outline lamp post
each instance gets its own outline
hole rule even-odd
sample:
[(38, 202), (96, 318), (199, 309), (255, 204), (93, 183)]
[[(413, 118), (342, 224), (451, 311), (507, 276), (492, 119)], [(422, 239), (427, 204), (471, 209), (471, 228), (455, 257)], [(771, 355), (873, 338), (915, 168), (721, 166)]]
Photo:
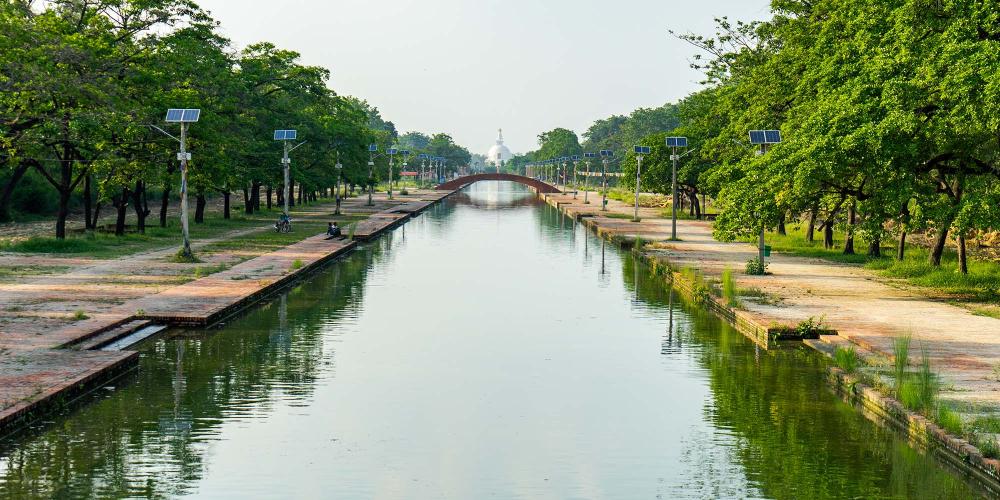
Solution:
[(288, 142), (297, 140), (297, 130), (274, 130), (274, 140), (283, 142), (283, 155), (282, 159), (284, 186), (283, 185), (284, 197), (284, 214), (287, 218), (289, 214), (290, 195), (293, 195), (290, 191), (290, 162), (289, 153), (306, 143), (303, 142), (290, 148)]
[(600, 154), (602, 158), (602, 204), (601, 211), (607, 211), (607, 168), (611, 158), (613, 158), (614, 154), (613, 150), (601, 150)]
[(340, 161), (340, 154), (338, 150), (337, 155), (337, 161), (335, 167), (337, 174), (335, 186), (335, 215), (340, 215), (341, 211), (341, 203), (340, 188), (342, 173), (343, 166)]
[(574, 199), (577, 199), (578, 191), (577, 169), (580, 158), (579, 154), (572, 156), (573, 168), (574, 193), (573, 194)]
[(678, 148), (686, 148), (688, 144), (686, 137), (666, 137), (666, 146), (673, 149), (670, 158), (672, 161), (672, 223), (671, 240), (677, 240), (677, 222), (678, 200), (677, 168), (680, 157), (678, 154)]
[(186, 149), (186, 136), (188, 124), (199, 122), (201, 109), (168, 109), (165, 121), (167, 123), (180, 123), (180, 138), (175, 137), (158, 127), (150, 125), (155, 129), (179, 142), (180, 148), (177, 157), (181, 165), (181, 183), (180, 194), (181, 200), (182, 256), (186, 258), (193, 258), (190, 243), (187, 192), (187, 173), (188, 163), (191, 159), (191, 155)]
[[(411, 154), (410, 150), (403, 150), (399, 152), (403, 157), (402, 172), (406, 172), (408, 169), (408, 160)], [(405, 187), (404, 180), (401, 173), (401, 181), (400, 179), (401, 185), (401, 192)]]
[(421, 161), (421, 167), (419, 180), (420, 180), (419, 184), (420, 188), (424, 186), (425, 176), (425, 169), (428, 157), (428, 154), (422, 153), (417, 156)]
[(368, 199), (367, 206), (373, 206), (374, 177), (374, 173), (375, 159), (378, 148), (377, 144), (369, 144), (369, 160), (368, 164), (369, 168), (368, 185)]
[(634, 149), (637, 161), (636, 183), (635, 190), (635, 194), (634, 213), (633, 222), (639, 222), (639, 198), (641, 182), (641, 166), (644, 155), (650, 154), (650, 147), (642, 146), (635, 146)]
[[(781, 134), (779, 130), (752, 130), (749, 132), (750, 138), (750, 143), (758, 146), (757, 156), (761, 156), (767, 153), (771, 146), (775, 144), (779, 144), (782, 140)], [(766, 250), (765, 235), (765, 226), (763, 218), (763, 214), (761, 214), (761, 218), (758, 239), (758, 258), (759, 270), (763, 275)]]
[(393, 148), (387, 149), (387, 155), (389, 156), (388, 179), (388, 187), (387, 191), (389, 200), (393, 200), (392, 185), (394, 169), (394, 156), (398, 154), (398, 150)]
[(584, 204), (589, 204), (589, 182), (592, 158), (596, 157), (596, 153), (584, 153), (586, 167), (585, 178), (585, 193)]

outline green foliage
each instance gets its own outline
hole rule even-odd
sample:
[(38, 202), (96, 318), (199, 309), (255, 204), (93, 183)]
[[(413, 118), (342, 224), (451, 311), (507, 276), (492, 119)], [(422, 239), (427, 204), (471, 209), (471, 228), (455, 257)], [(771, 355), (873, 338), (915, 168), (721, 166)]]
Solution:
[(299, 259), (295, 259), (291, 265), (289, 270), (297, 270), (302, 268), (304, 264), (303, 265), (303, 261)]
[(755, 257), (746, 262), (745, 273), (749, 275), (763, 275), (767, 274), (767, 269), (768, 265), (766, 261), (761, 261), (756, 257)]
[(842, 347), (838, 346), (834, 353), (834, 360), (836, 365), (847, 373), (854, 373), (857, 369), (860, 363), (860, 360), (854, 347), (852, 346), (846, 349)]
[(727, 267), (722, 273), (721, 279), (722, 283), (722, 295), (728, 306), (734, 308), (740, 307), (741, 305), (739, 301), (737, 286), (735, 280), (733, 271)]
[(936, 418), (936, 423), (952, 435), (958, 436), (962, 436), (964, 432), (964, 425), (961, 416), (956, 412), (941, 403), (938, 407)]
[(71, 318), (74, 321), (78, 321), (85, 320), (91, 318), (87, 315), (85, 311), (81, 310), (75, 310)]

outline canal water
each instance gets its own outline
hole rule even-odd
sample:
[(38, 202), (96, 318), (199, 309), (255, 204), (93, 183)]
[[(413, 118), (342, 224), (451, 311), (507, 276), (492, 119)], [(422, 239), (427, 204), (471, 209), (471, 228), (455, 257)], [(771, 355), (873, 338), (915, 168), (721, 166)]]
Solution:
[(19, 498), (147, 497), (262, 498), (524, 498), (528, 499), (611, 498), (975, 498), (961, 479), (837, 399), (825, 384), (820, 357), (803, 350), (762, 351), (715, 318), (681, 302), (628, 253), (604, 243), (515, 184), (481, 182), (284, 293), (215, 330), (177, 331), (142, 347), (141, 370), (6, 443), (0, 450), (0, 496)]

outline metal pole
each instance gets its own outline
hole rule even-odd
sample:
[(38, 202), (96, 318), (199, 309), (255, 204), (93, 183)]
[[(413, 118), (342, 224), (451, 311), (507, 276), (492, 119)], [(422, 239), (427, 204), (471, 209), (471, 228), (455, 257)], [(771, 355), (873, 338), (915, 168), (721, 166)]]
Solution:
[(186, 135), (187, 123), (181, 123), (180, 144), (181, 174), (181, 219), (183, 246), (182, 253), (185, 257), (190, 257), (193, 255), (191, 250), (190, 243), (188, 215), (187, 178), (187, 164), (188, 166), (186, 147)]
[(374, 155), (370, 152), (370, 160), (368, 164), (369, 168), (368, 185), (368, 201), (367, 205), (372, 207), (373, 203), (374, 179), (374, 168), (375, 164), (374, 159)]
[(578, 188), (577, 171), (578, 161), (574, 161), (573, 164), (573, 169), (574, 191), (574, 199), (577, 199), (578, 192)]
[(673, 147), (672, 162), (672, 233), (671, 240), (677, 240), (677, 211), (678, 205), (677, 201), (678, 195), (677, 172), (678, 161), (677, 148)]
[(637, 173), (636, 180), (635, 197), (634, 214), (633, 221), (637, 221), (639, 218), (639, 203), (640, 181), (642, 156), (641, 154), (637, 156)]
[(602, 204), (601, 211), (607, 211), (607, 171), (608, 161), (606, 157), (602, 159)]
[(283, 141), (283, 157), (282, 162), (283, 166), (284, 188), (284, 213), (287, 217), (289, 215), (290, 177), (290, 171), (289, 164), (290, 166), (288, 141)]
[(342, 165), (339, 158), (339, 150), (337, 153), (337, 162), (335, 166), (337, 173), (337, 177), (335, 187), (335, 215), (340, 215), (341, 206), (340, 185), (341, 178), (342, 172)]
[(392, 185), (394, 165), (394, 155), (389, 154), (389, 159), (390, 157), (389, 163), (389, 167), (388, 171), (389, 175), (388, 180), (388, 199), (391, 200), (393, 199), (392, 189)]
[(585, 186), (585, 195), (584, 204), (589, 204), (589, 183), (591, 164), (590, 160), (587, 160), (586, 163)]

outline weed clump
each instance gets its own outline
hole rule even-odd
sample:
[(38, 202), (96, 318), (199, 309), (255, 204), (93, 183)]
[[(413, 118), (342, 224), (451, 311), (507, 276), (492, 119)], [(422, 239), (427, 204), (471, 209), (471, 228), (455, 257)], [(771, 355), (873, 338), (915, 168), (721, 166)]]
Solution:
[(74, 321), (78, 321), (85, 320), (91, 318), (82, 310), (76, 310), (73, 314), (71, 318)]
[(835, 351), (834, 356), (834, 360), (836, 365), (847, 373), (855, 373), (860, 363), (858, 355), (854, 347), (852, 346), (846, 349), (838, 346)]
[(745, 269), (746, 274), (751, 275), (767, 275), (767, 270), (768, 264), (764, 261), (759, 260), (758, 258), (754, 257), (747, 262)]
[(722, 295), (728, 307), (737, 308), (741, 306), (738, 297), (738, 292), (734, 276), (732, 270), (727, 268), (722, 272)]

